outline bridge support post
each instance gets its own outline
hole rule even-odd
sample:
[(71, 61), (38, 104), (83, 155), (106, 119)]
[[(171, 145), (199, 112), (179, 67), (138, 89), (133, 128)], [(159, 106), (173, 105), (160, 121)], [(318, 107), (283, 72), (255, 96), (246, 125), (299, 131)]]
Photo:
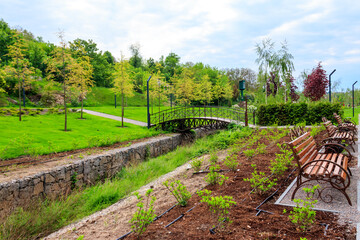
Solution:
[(150, 121), (150, 117), (149, 102), (149, 80), (151, 79), (151, 75), (150, 75), (147, 81), (147, 126), (149, 130), (151, 124)]
[(245, 97), (245, 126), (248, 126), (248, 117), (247, 102), (247, 97)]

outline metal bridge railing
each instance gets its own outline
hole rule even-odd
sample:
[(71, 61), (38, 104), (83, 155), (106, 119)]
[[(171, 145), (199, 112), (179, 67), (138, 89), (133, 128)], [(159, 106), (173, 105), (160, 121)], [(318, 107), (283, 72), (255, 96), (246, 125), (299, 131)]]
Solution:
[(237, 122), (245, 122), (245, 111), (237, 109), (231, 108), (221, 107), (205, 106), (207, 107), (201, 106), (190, 106), (188, 107), (178, 107), (165, 110), (152, 114), (150, 114), (150, 125), (157, 125), (161, 123), (178, 119), (197, 118), (216, 119), (214, 120)]

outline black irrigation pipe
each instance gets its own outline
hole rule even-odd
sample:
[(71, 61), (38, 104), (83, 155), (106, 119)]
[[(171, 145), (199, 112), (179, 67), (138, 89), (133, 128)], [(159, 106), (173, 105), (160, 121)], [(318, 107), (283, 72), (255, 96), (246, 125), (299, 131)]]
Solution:
[[(227, 169), (223, 170), (225, 169), (223, 169), (219, 169), (221, 170), (215, 170), (211, 172), (228, 172), (231, 170)], [(198, 174), (206, 173), (210, 173), (210, 171), (206, 170), (207, 171), (202, 171), (194, 172), (193, 175)]]
[(165, 228), (169, 227), (170, 226), (179, 220), (183, 217), (185, 216), (185, 214), (193, 210), (197, 205), (194, 205), (193, 207), (186, 211), (186, 212), (182, 214), (174, 220), (165, 226)]

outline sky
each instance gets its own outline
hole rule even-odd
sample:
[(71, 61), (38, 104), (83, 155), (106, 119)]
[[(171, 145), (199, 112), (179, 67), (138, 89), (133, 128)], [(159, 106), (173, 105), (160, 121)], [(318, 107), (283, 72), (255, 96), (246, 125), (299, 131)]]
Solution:
[(173, 52), (181, 57), (181, 62), (201, 62), (220, 69), (231, 68), (250, 68), (257, 72), (255, 45), (268, 37), (275, 42), (275, 49), (280, 49), (282, 42), (287, 41), (289, 51), (292, 55), (295, 68), (294, 77), (299, 79), (300, 73), (305, 70), (310, 72), (321, 61), (328, 75), (336, 68), (336, 72), (332, 76), (332, 82), (339, 82), (338, 90), (350, 88), (355, 81), (359, 81), (355, 88), (360, 87), (360, 0), (268, 0), (154, 0), (150, 1), (140, 0), (0, 0), (0, 17), (12, 27), (20, 27), (42, 37), (44, 41), (58, 44), (56, 32), (64, 31), (66, 40), (71, 41), (77, 38), (86, 40), (93, 39), (100, 51), (109, 51), (116, 57), (120, 57), (121, 51), (127, 58), (131, 56), (129, 49), (131, 44), (139, 44), (142, 57), (146, 59), (151, 57), (156, 60)]

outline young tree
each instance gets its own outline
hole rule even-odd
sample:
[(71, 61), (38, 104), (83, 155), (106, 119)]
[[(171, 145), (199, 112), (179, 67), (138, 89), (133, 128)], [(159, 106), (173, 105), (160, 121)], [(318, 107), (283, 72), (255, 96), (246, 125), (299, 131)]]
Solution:
[(328, 87), (329, 82), (327, 77), (326, 72), (322, 67), (320, 62), (319, 62), (317, 67), (316, 68), (312, 70), (312, 72), (307, 78), (304, 82), (304, 90), (303, 92), (305, 97), (307, 97), (312, 101), (317, 101), (321, 99), (326, 93), (326, 91)]
[(92, 66), (90, 61), (90, 57), (86, 55), (86, 53), (83, 48), (79, 45), (79, 50), (76, 50), (73, 54), (75, 55), (76, 61), (74, 63), (72, 71), (74, 72), (74, 76), (76, 76), (76, 78), (71, 78), (70, 80), (70, 84), (75, 88), (78, 93), (79, 97), (79, 99), (81, 102), (81, 119), (83, 119), (83, 101), (86, 97), (86, 96), (91, 90), (92, 85), (93, 87), (92, 73), (93, 75), (93, 66)]
[(24, 53), (26, 46), (25, 42), (23, 38), (19, 33), (15, 33), (14, 37), (16, 39), (13, 45), (8, 46), (8, 54), (11, 59), (8, 66), (6, 66), (6, 72), (14, 77), (16, 80), (18, 88), (19, 106), (19, 121), (21, 121), (21, 115), (22, 117), (21, 108), (21, 91), (26, 85), (32, 81), (32, 76), (34, 72), (33, 68), (29, 66), (29, 61), (25, 57)]
[(65, 118), (64, 131), (68, 131), (67, 124), (67, 98), (68, 88), (73, 84), (79, 79), (80, 79), (78, 74), (82, 71), (75, 70), (79, 68), (78, 64), (74, 58), (71, 55), (70, 49), (68, 48), (67, 44), (64, 39), (64, 32), (58, 32), (57, 34), (60, 41), (60, 48), (55, 48), (53, 55), (53, 58), (50, 58), (47, 63), (47, 70), (49, 79), (58, 79), (62, 82), (63, 94), (63, 99)]
[[(149, 83), (150, 93), (150, 98), (152, 102), (156, 99), (158, 100), (158, 104), (159, 110), (160, 112), (161, 101), (163, 101), (167, 99), (167, 92), (166, 90), (168, 86), (168, 84), (164, 81), (165, 77), (164, 78), (159, 70), (157, 73), (152, 74), (152, 77)], [(152, 111), (153, 113), (153, 108), (154, 104), (152, 104)]]
[(122, 103), (122, 127), (124, 127), (123, 121), (124, 115), (124, 97), (130, 97), (134, 95), (134, 88), (132, 82), (132, 78), (131, 80), (129, 72), (130, 70), (130, 66), (129, 61), (125, 60), (122, 54), (121, 53), (121, 58), (119, 62), (115, 64), (115, 70), (113, 74), (114, 80), (114, 85), (113, 89), (112, 89), (115, 94), (119, 94), (121, 95)]

